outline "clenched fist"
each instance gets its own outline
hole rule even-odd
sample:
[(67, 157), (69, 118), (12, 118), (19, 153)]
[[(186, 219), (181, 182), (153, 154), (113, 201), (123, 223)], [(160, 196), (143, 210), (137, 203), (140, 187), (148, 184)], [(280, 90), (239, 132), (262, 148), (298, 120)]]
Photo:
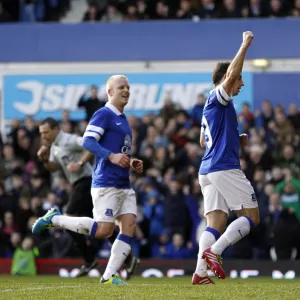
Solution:
[(246, 134), (242, 134), (238, 137), (240, 137), (240, 146), (242, 147), (246, 147), (248, 144), (248, 135)]
[(50, 149), (47, 147), (43, 145), (38, 151), (37, 153), (38, 159), (42, 162), (47, 162), (49, 159), (50, 153)]
[(139, 174), (143, 173), (143, 161), (141, 160), (135, 159), (131, 159), (130, 163), (130, 167)]
[(251, 43), (254, 38), (254, 36), (252, 32), (251, 31), (247, 31), (243, 33), (243, 46), (248, 48), (251, 44)]

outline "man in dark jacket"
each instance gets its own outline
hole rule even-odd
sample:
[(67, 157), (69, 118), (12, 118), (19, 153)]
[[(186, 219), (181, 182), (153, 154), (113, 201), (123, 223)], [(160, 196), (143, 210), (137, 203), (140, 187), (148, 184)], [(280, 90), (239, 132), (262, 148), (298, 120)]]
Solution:
[(95, 86), (91, 86), (90, 93), (90, 94), (88, 97), (86, 92), (81, 98), (78, 103), (78, 107), (80, 108), (82, 107), (85, 109), (86, 113), (86, 118), (87, 122), (88, 122), (94, 113), (96, 111), (104, 106), (106, 102), (104, 101), (99, 99), (97, 95), (97, 87)]

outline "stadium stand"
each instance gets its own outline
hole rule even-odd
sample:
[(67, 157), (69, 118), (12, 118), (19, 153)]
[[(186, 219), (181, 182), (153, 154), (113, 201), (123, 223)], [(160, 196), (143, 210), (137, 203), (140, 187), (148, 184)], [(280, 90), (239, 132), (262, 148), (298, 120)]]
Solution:
[[(206, 97), (200, 95), (191, 113), (187, 112), (168, 99), (158, 115), (147, 115), (141, 118), (130, 116), (129, 120), (134, 132), (134, 155), (144, 160), (145, 172), (143, 176), (132, 176), (132, 182), (138, 196), (139, 210), (139, 224), (135, 244), (135, 250), (142, 257), (152, 257), (176, 259), (195, 258), (197, 251), (197, 230), (201, 222), (202, 197), (197, 178), (197, 172), (203, 151), (198, 144), (200, 129), (199, 122)], [(226, 251), (225, 258), (247, 258), (270, 259), (270, 247), (276, 247), (278, 259), (290, 258), (293, 248), (299, 249), (300, 215), (300, 158), (299, 154), (300, 144), (300, 112), (296, 105), (291, 105), (286, 113), (281, 106), (272, 107), (271, 102), (265, 101), (260, 111), (250, 112), (246, 103), (239, 117), (240, 130), (249, 134), (251, 143), (241, 154), (242, 167), (248, 178), (252, 181), (256, 191), (261, 214), (261, 223), (251, 235)], [(14, 121), (6, 144), (1, 143), (1, 154), (0, 173), (1, 177), (0, 194), (1, 239), (0, 256), (11, 257), (18, 242), (30, 234), (32, 223), (50, 207), (56, 206), (63, 210), (70, 193), (70, 188), (62, 174), (56, 174), (52, 179), (37, 160), (36, 153), (39, 145), (38, 122), (28, 116), (24, 122)], [(46, 240), (42, 242), (35, 238), (35, 242), (39, 247), (41, 257), (64, 257), (77, 255), (67, 233), (53, 229)], [(61, 127), (65, 132), (76, 132), (79, 136), (85, 131), (86, 121), (74, 122), (69, 119), (68, 111), (63, 113)], [(104, 254), (108, 246), (104, 242), (100, 248)], [(293, 230), (285, 230), (292, 225)]]
[[(108, 22), (134, 21), (147, 19), (156, 20), (180, 19), (185, 20), (192, 19), (197, 20), (201, 19), (234, 18), (255, 18), (296, 17), (300, 17), (300, 4), (299, 0), (290, 1), (270, 0), (244, 0), (240, 1), (230, 0), (162, 0), (153, 1), (141, 0), (127, 0), (123, 1), (113, 0), (87, 0), (88, 9), (81, 18), (85, 22), (95, 22), (99, 21)], [(80, 1), (72, 0), (0, 0), (2, 8), (0, 18), (1, 22), (49, 22), (58, 21), (65, 17), (66, 13), (78, 6), (85, 8)]]
[[(132, 175), (132, 183), (137, 193), (139, 207), (138, 228), (134, 244), (134, 252), (142, 258), (177, 259), (196, 259), (198, 232), (203, 225), (202, 212), (203, 200), (197, 177), (198, 169), (204, 152), (199, 145), (200, 121), (206, 96), (201, 94), (195, 100), (195, 107), (190, 111), (186, 111), (171, 99), (166, 99), (165, 104), (158, 115), (148, 114), (140, 118), (130, 115), (129, 120), (134, 132), (134, 156), (143, 159), (145, 168), (144, 176)], [(238, 117), (240, 132), (248, 133), (250, 140), (249, 146), (241, 152), (241, 161), (243, 170), (255, 188), (260, 208), (261, 223), (251, 234), (233, 247), (228, 248), (224, 255), (225, 259), (272, 259), (270, 249), (275, 248), (277, 259), (289, 259), (296, 255), (300, 259), (300, 114), (299, 105), (291, 104), (287, 110), (280, 105), (273, 106), (272, 99), (262, 102), (262, 108), (253, 112), (245, 102)], [(31, 237), (31, 227), (34, 221), (55, 205), (63, 211), (72, 189), (61, 173), (50, 175), (38, 161), (36, 154), (40, 144), (38, 129), (39, 121), (29, 116), (24, 121), (14, 120), (5, 141), (0, 140), (0, 257), (11, 258), (15, 250), (26, 237)], [(300, 17), (300, 1), (259, 0), (239, 1), (229, 0), (159, 1), (112, 1), (88, 0), (89, 9), (82, 16), (82, 22), (113, 22), (147, 20), (193, 19), (193, 20), (225, 18), (259, 18)], [(1, 0), (0, 22), (41, 22), (60, 21), (77, 1), (65, 0)], [(34, 245), (38, 248), (40, 257), (78, 257), (77, 252), (68, 233), (57, 229), (51, 229), (45, 238), (33, 237)], [(74, 132), (81, 136), (87, 125), (86, 120), (78, 121), (71, 120), (67, 110), (61, 117), (61, 128), (67, 132)], [(106, 257), (110, 246), (104, 241), (99, 244), (98, 257)], [(85, 105), (88, 117), (93, 112)], [(102, 99), (98, 99), (100, 108), (103, 104)], [(232, 214), (229, 222), (235, 219)]]

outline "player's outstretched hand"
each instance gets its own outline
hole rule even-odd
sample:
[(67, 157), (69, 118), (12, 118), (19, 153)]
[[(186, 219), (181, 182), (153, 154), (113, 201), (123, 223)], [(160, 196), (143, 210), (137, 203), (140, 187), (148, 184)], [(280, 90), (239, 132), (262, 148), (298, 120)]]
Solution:
[(43, 145), (44, 146), (41, 146), (37, 153), (38, 159), (42, 162), (47, 162), (49, 160), (50, 152), (49, 148)]
[(139, 174), (143, 173), (143, 161), (141, 160), (135, 159), (131, 159), (130, 163), (130, 167)]
[(246, 134), (241, 134), (240, 137), (240, 146), (242, 147), (246, 147), (248, 144), (248, 135)]
[(125, 154), (119, 153), (120, 154), (115, 154), (111, 153), (108, 159), (114, 164), (119, 166), (123, 168), (125, 168), (129, 167), (130, 163), (130, 161), (129, 157)]
[(247, 48), (251, 45), (251, 43), (254, 38), (254, 36), (252, 32), (250, 31), (245, 31), (247, 32), (243, 32), (243, 46)]

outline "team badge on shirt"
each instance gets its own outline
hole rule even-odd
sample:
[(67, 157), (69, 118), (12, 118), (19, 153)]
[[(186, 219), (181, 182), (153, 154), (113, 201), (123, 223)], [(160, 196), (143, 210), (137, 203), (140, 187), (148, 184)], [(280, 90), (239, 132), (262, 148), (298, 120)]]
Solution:
[(109, 217), (112, 217), (113, 215), (113, 210), (111, 209), (106, 209), (105, 215)]
[(125, 154), (130, 154), (131, 152), (131, 137), (128, 135), (127, 134), (124, 140), (124, 145), (121, 150), (122, 153)]

